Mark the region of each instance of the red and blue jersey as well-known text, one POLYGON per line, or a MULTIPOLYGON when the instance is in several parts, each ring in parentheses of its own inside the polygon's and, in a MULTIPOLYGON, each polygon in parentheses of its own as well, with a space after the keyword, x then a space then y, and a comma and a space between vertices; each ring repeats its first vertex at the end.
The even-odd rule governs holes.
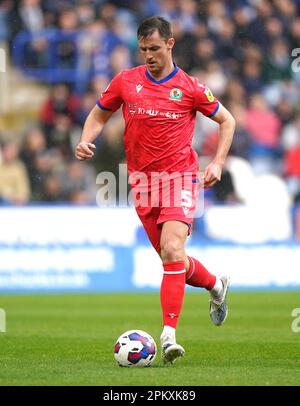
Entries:
POLYGON ((214 97, 206 85, 191 77, 175 65, 173 71, 166 77, 158 82, 149 73, 145 65, 131 69, 122 71, 114 78, 98 100, 97 104, 101 109, 115 111, 122 107, 125 123, 124 142, 129 173, 137 171, 146 173, 155 172, 191 172, 195 173, 199 170, 198 165, 198 157, 192 146, 192 142, 197 111, 209 117, 213 116, 219 108, 219 102, 214 97))

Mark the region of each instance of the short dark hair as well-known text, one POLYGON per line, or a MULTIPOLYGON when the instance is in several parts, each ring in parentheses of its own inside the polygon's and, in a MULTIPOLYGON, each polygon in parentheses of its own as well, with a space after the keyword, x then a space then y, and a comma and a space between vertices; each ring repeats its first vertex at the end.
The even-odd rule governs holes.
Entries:
POLYGON ((148 18, 142 22, 138 28, 137 33, 137 35, 138 39, 145 38, 146 38, 152 35, 156 30, 158 31, 160 36, 166 40, 167 40, 173 36, 170 22, 169 22, 162 17, 158 16, 148 18))

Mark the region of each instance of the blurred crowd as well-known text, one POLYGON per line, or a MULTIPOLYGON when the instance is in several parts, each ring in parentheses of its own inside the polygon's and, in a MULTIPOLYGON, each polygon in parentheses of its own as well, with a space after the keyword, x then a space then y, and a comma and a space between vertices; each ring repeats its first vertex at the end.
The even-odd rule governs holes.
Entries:
MULTIPOLYGON (((114 115, 97 141, 96 158, 90 163, 75 162, 73 152, 88 113, 113 76, 122 70, 141 63, 137 49, 136 28, 143 19, 152 15, 160 15, 172 22, 175 40, 174 60, 183 70, 207 83, 215 95, 232 113, 237 121, 237 130, 230 153, 249 162, 255 174, 274 173, 284 179, 294 202, 300 201, 300 0, 144 0, 112 1, 62 0, 54 1, 27 0, 17 1, 5 0, 0 3, 0 41, 8 43, 12 54, 21 32, 28 32, 30 40, 24 43, 24 64, 34 68, 51 68, 50 51, 53 31, 63 33, 62 39, 56 47, 56 64, 62 69, 76 69, 88 73, 80 87, 75 79, 49 84, 49 97, 41 107, 38 122, 32 123, 26 128, 20 142, 0 134, 0 199, 3 203, 24 204, 31 202, 71 202, 79 204, 94 204, 97 187, 96 176, 100 171, 113 171, 118 177, 118 164, 125 161, 122 139, 123 121, 119 112, 114 115), (76 42, 72 37, 76 32, 76 42)), ((199 115, 195 133, 195 150, 208 159, 214 154, 218 138, 216 124, 199 115)), ((224 170, 223 181, 212 190, 213 199, 224 202, 237 201, 229 171, 224 170)))

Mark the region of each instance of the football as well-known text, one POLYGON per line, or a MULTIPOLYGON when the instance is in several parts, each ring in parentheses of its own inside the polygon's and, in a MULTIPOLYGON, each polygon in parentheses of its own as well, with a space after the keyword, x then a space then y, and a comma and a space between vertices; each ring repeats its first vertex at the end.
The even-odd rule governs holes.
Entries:
POLYGON ((115 344, 114 349, 114 356, 119 366, 126 367, 147 367, 151 366, 155 359, 157 351, 156 343, 155 342, 151 335, 141 330, 129 330, 122 334, 118 339, 115 344))

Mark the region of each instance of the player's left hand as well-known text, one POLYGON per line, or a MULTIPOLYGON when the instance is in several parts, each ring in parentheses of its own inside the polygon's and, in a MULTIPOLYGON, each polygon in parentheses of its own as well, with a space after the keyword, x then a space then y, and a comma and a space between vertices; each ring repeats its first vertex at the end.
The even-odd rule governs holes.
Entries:
POLYGON ((213 186, 216 183, 221 180, 222 170, 223 166, 219 163, 212 161, 205 169, 203 175, 204 184, 204 188, 208 188, 213 186))

